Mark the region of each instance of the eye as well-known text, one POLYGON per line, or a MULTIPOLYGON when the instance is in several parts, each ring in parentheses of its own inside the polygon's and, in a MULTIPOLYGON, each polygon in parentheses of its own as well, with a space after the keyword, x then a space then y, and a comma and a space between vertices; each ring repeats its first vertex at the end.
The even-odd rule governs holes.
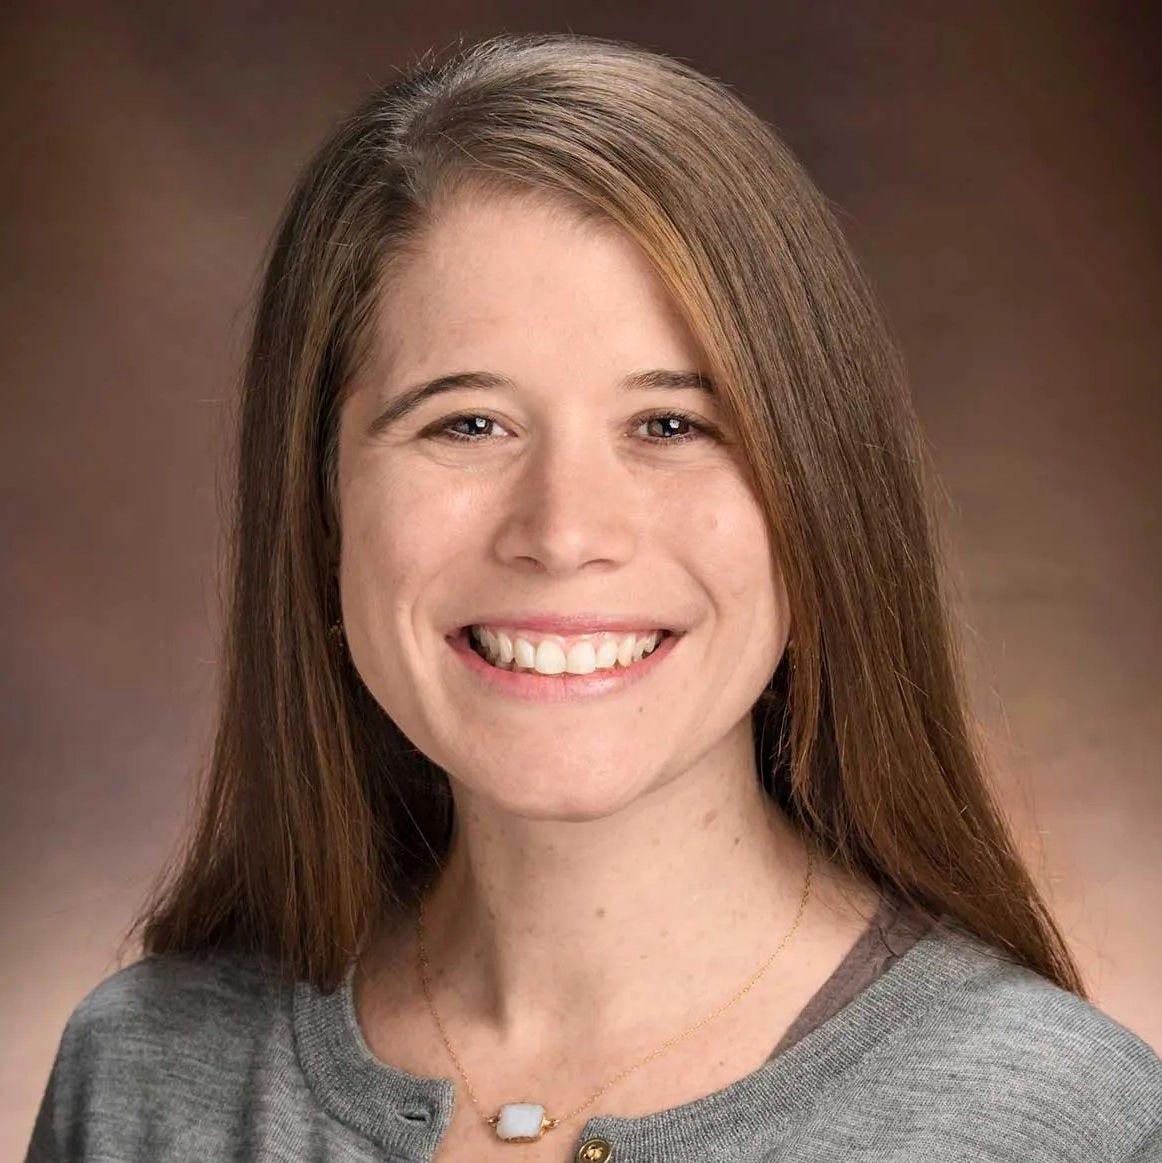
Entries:
POLYGON ((464 442, 476 442, 490 437, 489 426, 501 427, 497 420, 482 414, 460 414, 440 421, 425 432, 424 435, 464 442), (463 430, 457 431, 458 426, 463 430))
POLYGON ((654 413, 641 419, 638 424, 657 425, 657 430, 661 435, 651 436, 647 435, 645 439, 656 444, 672 444, 701 439, 715 434, 712 426, 687 413, 679 411, 654 413))
MULTIPOLYGON (((717 436, 717 430, 707 422, 681 411, 660 411, 640 418, 635 422, 638 429, 644 426, 654 426, 654 434, 645 434, 644 440, 656 445, 673 445, 717 436)), ((493 439, 495 435, 490 429, 497 428, 506 431, 497 419, 481 413, 465 413, 444 418, 421 433, 425 437, 450 441, 477 443, 493 439)))

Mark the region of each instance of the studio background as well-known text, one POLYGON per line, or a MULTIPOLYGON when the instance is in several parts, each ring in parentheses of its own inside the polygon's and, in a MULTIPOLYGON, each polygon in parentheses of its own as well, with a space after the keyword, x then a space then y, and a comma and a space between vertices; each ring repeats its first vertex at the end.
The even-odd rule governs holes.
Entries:
POLYGON ((230 409, 264 247, 299 169, 342 112, 425 50, 495 32, 566 30, 627 39, 668 52, 727 82, 782 134, 838 209, 907 353, 916 401, 947 493, 945 506, 968 641, 974 705, 989 740, 998 790, 1039 883, 1056 909, 1098 1005, 1161 1051, 1162 869, 1160 526, 1160 117, 1157 28, 1142 8, 1110 3, 669 3, 294 3, 67 0, 7 5, 0 23, 3 148, 0 303, 4 547, 0 853, 0 1158, 21 1157, 66 1016, 114 968, 117 942, 182 830, 211 737, 217 670, 220 502, 229 482, 230 409))

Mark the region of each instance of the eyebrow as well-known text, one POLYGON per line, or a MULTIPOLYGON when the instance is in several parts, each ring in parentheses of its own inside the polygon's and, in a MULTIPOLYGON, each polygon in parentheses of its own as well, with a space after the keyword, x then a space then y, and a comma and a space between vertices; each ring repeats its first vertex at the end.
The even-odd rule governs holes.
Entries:
MULTIPOLYGON (((448 392, 470 389, 512 389, 517 385, 509 378, 495 373, 480 371, 469 371, 442 376, 409 388, 390 400, 371 422, 367 430, 368 436, 376 436, 412 412, 429 399, 448 392)), ((621 391, 648 390, 696 390, 710 396, 715 396, 715 388, 710 378, 699 372, 654 369, 627 375, 617 385, 621 391)))

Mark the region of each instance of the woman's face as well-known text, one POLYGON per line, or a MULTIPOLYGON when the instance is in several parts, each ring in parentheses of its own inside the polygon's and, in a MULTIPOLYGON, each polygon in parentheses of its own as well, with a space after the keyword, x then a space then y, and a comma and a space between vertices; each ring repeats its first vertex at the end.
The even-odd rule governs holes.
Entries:
POLYGON ((455 200, 441 212, 419 251, 391 274, 375 318, 371 359, 343 407, 339 440, 340 584, 345 632, 353 661, 369 690, 408 738, 462 786, 520 816, 580 820, 606 815, 696 768, 710 771, 751 752, 750 709, 773 673, 786 644, 788 615, 782 580, 772 566, 765 522, 730 450, 713 431, 722 421, 712 395, 689 380, 702 366, 694 340, 637 245, 613 225, 587 225, 560 206, 515 196, 455 200), (478 380, 431 392, 404 408, 412 388, 472 372, 478 380), (471 626, 488 628, 491 663, 474 648, 471 626), (652 631, 669 631, 640 662, 652 631))

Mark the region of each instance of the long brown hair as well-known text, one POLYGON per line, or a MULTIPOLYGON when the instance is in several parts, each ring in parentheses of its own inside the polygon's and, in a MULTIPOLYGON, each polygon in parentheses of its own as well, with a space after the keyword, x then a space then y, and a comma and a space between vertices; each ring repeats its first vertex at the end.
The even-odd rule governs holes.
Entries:
POLYGON ((268 954, 290 975, 333 989, 385 903, 411 896, 433 873, 447 847, 453 809, 446 775, 410 744, 371 697, 330 628, 338 615, 335 470, 338 409, 365 352, 371 311, 390 290, 392 262, 417 244, 445 198, 505 189, 558 199, 581 213, 617 222, 646 252, 698 339, 770 532, 790 598, 792 642, 752 715, 762 785, 830 858, 1085 998, 1081 977, 991 795, 966 707, 961 666, 944 594, 932 479, 896 347, 831 212, 784 143, 723 85, 673 59, 621 42, 564 35, 498 36, 415 68, 368 99, 325 143, 299 181, 276 233, 257 307, 240 412, 229 606, 217 740, 189 840, 131 929, 148 953, 240 947, 268 954))

